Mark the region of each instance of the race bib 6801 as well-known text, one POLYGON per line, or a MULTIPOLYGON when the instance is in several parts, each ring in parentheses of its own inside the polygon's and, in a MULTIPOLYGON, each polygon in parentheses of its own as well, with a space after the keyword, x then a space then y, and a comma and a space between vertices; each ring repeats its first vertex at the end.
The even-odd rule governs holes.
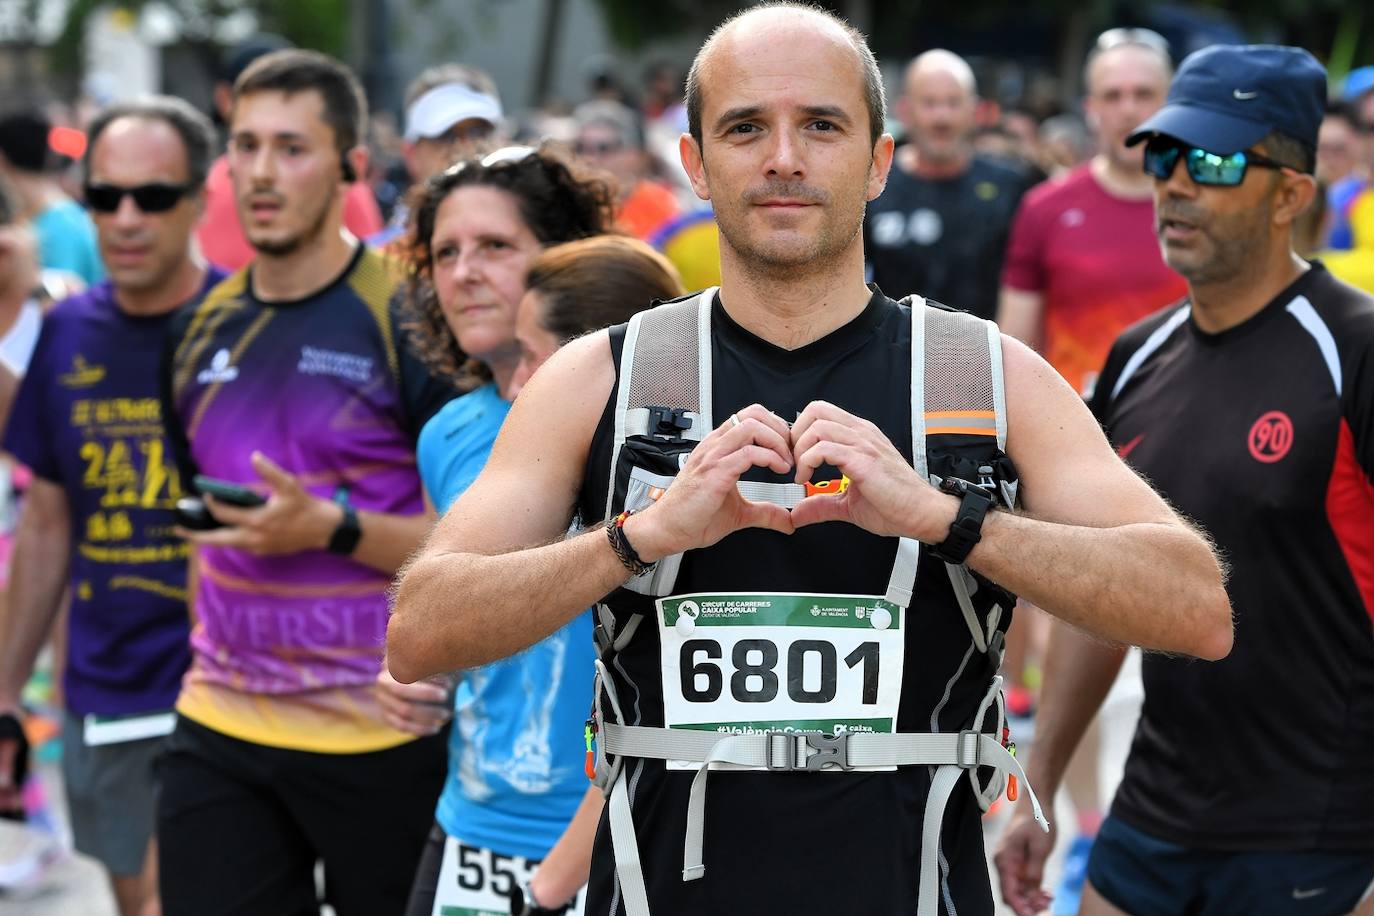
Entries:
MULTIPOLYGON (((777 593, 697 594, 660 599, 656 603, 660 636, 665 726, 740 735, 771 730, 841 733, 852 731, 894 732, 903 670, 903 609, 877 596, 777 593)), ((699 765, 669 760, 670 769, 691 769, 699 765)))

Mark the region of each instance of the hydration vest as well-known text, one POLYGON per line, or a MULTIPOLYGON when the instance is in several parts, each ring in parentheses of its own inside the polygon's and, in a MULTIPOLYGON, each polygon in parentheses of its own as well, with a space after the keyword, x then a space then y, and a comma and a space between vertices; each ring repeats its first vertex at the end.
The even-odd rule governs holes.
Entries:
MULTIPOLYGON (((887 690, 890 731, 861 726, 835 733, 792 727, 724 732, 693 723, 673 725, 664 694, 666 728, 627 725, 607 666, 649 618, 637 611, 619 627, 608 602, 599 603, 597 685, 588 736, 597 740, 588 771, 605 794, 616 868, 627 916, 650 916, 624 767, 625 758, 662 759, 669 768, 697 770, 690 789, 682 880, 697 880, 705 874, 702 851, 707 779, 712 768, 782 771, 822 771, 926 766, 933 772, 922 828, 918 916, 938 914, 939 833, 947 801, 965 773, 983 811, 1004 791, 1014 798, 1017 777, 1029 792, 1036 819, 1048 830, 1039 804, 1006 740, 1005 708, 999 675, 1005 627, 1015 596, 961 564, 943 563, 975 649, 988 661, 989 687, 972 720, 959 732, 897 732, 891 686, 887 690)), ((606 517, 648 506, 668 489, 695 445, 712 430, 712 289, 634 315, 626 331, 616 394, 606 517)), ((953 476, 983 487, 1006 510, 1016 505, 1018 478, 1005 450, 1006 412, 999 332, 993 323, 912 296, 900 303, 911 315, 911 420, 913 465, 932 484, 953 476)), ((675 591, 682 555, 663 558, 652 570, 630 579, 623 588, 654 604, 662 642, 695 636, 712 615, 737 629, 741 616, 765 610, 814 627, 826 625, 825 638, 796 641, 787 654, 789 664, 807 663, 809 653, 832 678, 808 690, 800 673, 787 684, 803 701, 834 700, 837 655, 830 642, 863 640, 843 662, 863 674, 862 699, 880 709, 882 687, 865 663, 906 620, 922 555, 919 542, 901 537, 883 595, 682 595, 675 591)), ((845 481, 818 484, 738 482, 743 497, 791 508, 811 494, 839 491, 845 481)), ((773 701, 780 688, 775 676, 752 696, 773 701)), ((719 696, 719 674, 698 696, 719 696)), ((693 658, 690 642, 681 642, 683 665, 693 658)), ((736 657, 749 658, 754 641, 736 657)), ((665 667, 675 663, 665 647, 665 667)))

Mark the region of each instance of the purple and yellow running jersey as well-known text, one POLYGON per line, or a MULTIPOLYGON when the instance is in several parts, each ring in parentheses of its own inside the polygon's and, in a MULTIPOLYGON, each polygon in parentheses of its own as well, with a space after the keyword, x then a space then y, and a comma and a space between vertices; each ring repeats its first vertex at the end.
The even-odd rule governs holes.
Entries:
MULTIPOLYGON (((313 495, 331 499, 344 491, 352 507, 374 512, 413 516, 425 510, 415 459, 415 436, 430 414, 455 393, 450 385, 429 376, 405 346, 392 300, 401 279, 393 263, 362 246, 345 271, 326 288, 295 302, 261 302, 251 292, 251 267, 230 277, 178 320, 170 343, 169 416, 184 478, 197 473, 266 491, 249 461, 255 449, 288 471, 313 495)), ((197 552, 193 598, 192 661, 177 707, 180 714, 233 737, 265 745, 320 752, 358 753, 396 746, 410 738, 384 725, 373 687, 383 656, 390 575, 324 550, 277 556, 258 556, 233 548, 205 547, 197 552)))

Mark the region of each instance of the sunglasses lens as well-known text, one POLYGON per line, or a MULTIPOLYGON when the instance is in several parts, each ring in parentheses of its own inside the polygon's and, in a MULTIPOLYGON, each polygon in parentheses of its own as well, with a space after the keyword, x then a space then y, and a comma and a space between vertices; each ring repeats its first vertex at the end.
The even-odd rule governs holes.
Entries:
POLYGON ((146 213, 153 213, 164 212, 175 206, 183 195, 182 189, 166 185, 146 185, 132 189, 131 193, 139 209, 146 213))
POLYGON ((145 213, 157 213, 164 212, 176 206, 185 194, 185 189, 174 185, 152 184, 129 188, 112 185, 91 185, 86 187, 85 196, 88 204, 93 210, 103 213, 112 213, 118 210, 125 195, 131 195, 138 209, 145 213))
POLYGON ((1180 147, 1152 140, 1146 143, 1143 163, 1145 172, 1155 178, 1166 180, 1172 175, 1180 154, 1180 147))
POLYGON ((124 194, 122 189, 106 186, 88 186, 85 190, 85 198, 90 207, 98 212, 107 213, 117 210, 124 194))
POLYGON ((1243 181, 1247 164, 1246 156, 1242 151, 1227 156, 1223 156, 1194 148, 1187 152, 1187 166, 1189 174, 1195 182, 1202 185, 1225 186, 1237 186, 1243 181))

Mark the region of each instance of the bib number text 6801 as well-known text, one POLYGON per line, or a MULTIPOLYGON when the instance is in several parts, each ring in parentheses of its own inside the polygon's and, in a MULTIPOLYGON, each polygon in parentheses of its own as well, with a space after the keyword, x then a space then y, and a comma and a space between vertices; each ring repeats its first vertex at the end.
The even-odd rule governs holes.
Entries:
MULTIPOLYGON (((787 645, 785 662, 779 671, 781 657, 778 645, 770 639, 743 639, 734 643, 730 653, 729 691, 732 698, 739 703, 767 703, 776 699, 784 681, 787 698, 798 704, 826 704, 834 700, 837 692, 838 652, 833 644, 825 640, 799 639, 787 645)), ((682 643, 678 657, 682 697, 691 703, 711 703, 720 698, 725 684, 722 644, 715 639, 691 639, 682 643)), ((843 664, 862 673, 861 704, 877 704, 880 666, 880 646, 875 640, 860 644, 844 657, 843 664)))

